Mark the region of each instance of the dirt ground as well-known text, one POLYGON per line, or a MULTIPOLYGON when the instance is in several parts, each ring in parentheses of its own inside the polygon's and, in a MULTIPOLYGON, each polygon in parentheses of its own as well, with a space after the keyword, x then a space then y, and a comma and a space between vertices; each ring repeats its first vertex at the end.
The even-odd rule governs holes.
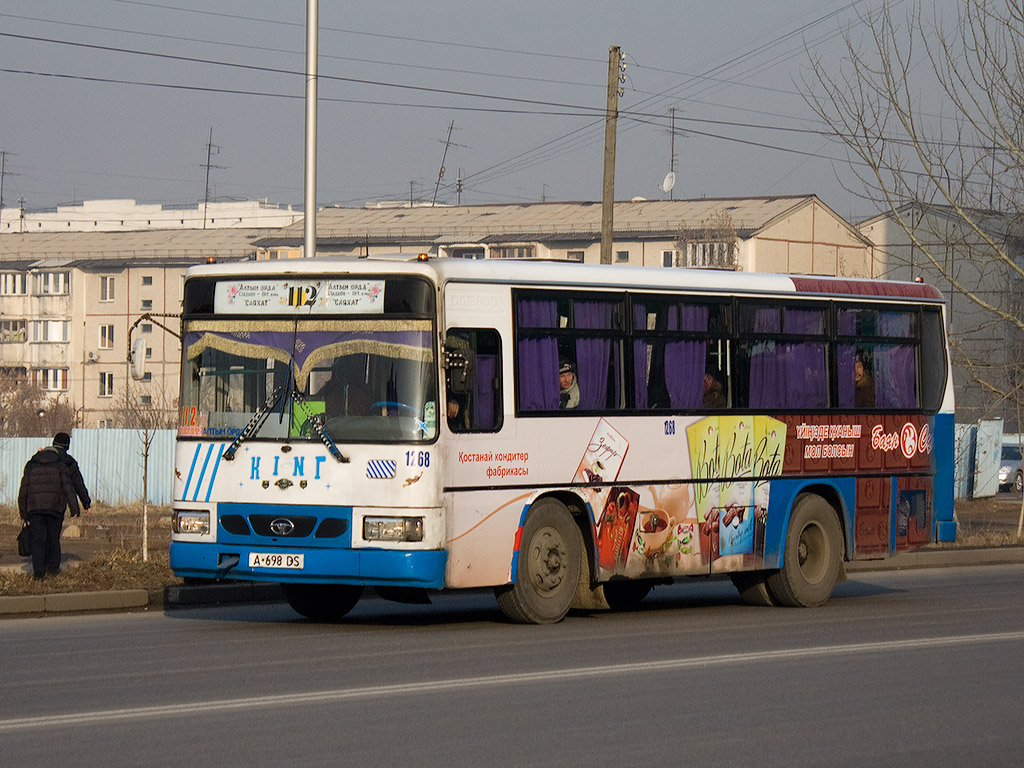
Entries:
MULTIPOLYGON (((76 518, 66 518, 61 543, 65 559, 84 561, 121 549, 131 552, 141 552, 144 510, 141 504, 112 507, 96 504, 89 513, 76 518)), ((24 562, 16 553, 16 536, 22 525, 15 506, 0 506, 0 566, 24 562)), ((170 507, 148 506, 144 513, 148 521, 148 545, 150 552, 166 551, 170 541, 170 507)))
MULTIPOLYGON (((86 561, 121 548, 134 553, 141 552, 143 509, 141 504, 116 507, 96 505, 89 514, 76 519, 67 519, 61 542, 66 559, 86 561)), ((1021 544, 1016 535, 1022 497, 1018 494, 1003 492, 991 498, 975 500, 958 500, 956 504, 958 523, 958 542, 953 546, 997 546, 1021 544)), ((15 507, 0 506, 0 566, 24 562, 16 553, 15 538, 21 526, 15 507)), ((150 506, 147 510, 150 552, 166 551, 170 540, 170 507, 150 506)))

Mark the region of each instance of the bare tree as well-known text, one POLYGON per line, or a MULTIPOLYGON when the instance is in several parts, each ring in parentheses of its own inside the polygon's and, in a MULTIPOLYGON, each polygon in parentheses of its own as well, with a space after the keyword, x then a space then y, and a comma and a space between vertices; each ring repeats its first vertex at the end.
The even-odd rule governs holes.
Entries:
POLYGON ((24 375, 0 372, 0 436, 11 437, 48 437, 61 431, 70 433, 78 421, 76 410, 62 395, 52 396, 37 385, 30 384, 24 375))
POLYGON ((682 226, 678 232, 676 246, 682 255, 681 266, 726 269, 737 269, 737 252, 739 240, 732 218, 726 211, 715 211, 695 226, 682 226))
POLYGON ((1024 279, 1024 6, 1017 0, 961 0, 955 18, 942 19, 938 5, 915 3, 897 15, 888 1, 844 33, 845 49, 833 65, 814 53, 806 91, 808 102, 846 148, 856 181, 847 187, 876 205, 881 214, 868 236, 883 243, 884 275, 895 277, 922 277, 945 291, 951 305, 951 337, 958 404, 974 416, 999 415, 1022 431, 1017 416, 1024 377, 1024 315, 1021 289, 1024 279))
POLYGON ((123 390, 120 407, 111 412, 111 426, 116 428, 131 429, 137 432, 140 442, 140 455, 143 461, 142 468, 142 477, 143 491, 142 552, 144 561, 148 561, 148 470, 152 444, 159 430, 175 428, 176 424, 173 414, 175 410, 173 402, 168 402, 152 403, 152 395, 143 395, 138 388, 127 383, 123 390))

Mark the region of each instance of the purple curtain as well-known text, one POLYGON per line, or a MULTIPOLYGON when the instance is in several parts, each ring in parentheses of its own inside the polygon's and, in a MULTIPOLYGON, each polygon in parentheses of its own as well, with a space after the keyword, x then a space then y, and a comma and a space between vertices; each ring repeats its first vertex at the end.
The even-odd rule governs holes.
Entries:
POLYGON ((349 331, 344 329, 325 331, 217 331, 187 332, 183 339, 187 357, 194 358, 206 348, 214 348, 231 354, 257 359, 273 359, 286 364, 293 360, 295 378, 303 386, 310 372, 315 366, 347 354, 370 352, 377 348, 387 347, 391 355, 415 360, 425 359, 431 349, 432 335, 430 331, 349 331))
MULTIPOLYGON (((874 351, 874 374, 877 406, 884 408, 916 408, 916 366, 914 346, 906 345, 877 345, 874 351)), ((879 316, 879 329, 880 335, 891 338, 907 337, 911 335, 911 314, 904 312, 892 312, 880 311, 879 316)))
POLYGON ((915 349, 908 345, 877 345, 874 350, 874 379, 877 405, 881 408, 916 408, 915 383, 915 349))
MULTIPOLYGON (((519 363, 520 369, 518 378, 520 406, 524 411, 535 410, 554 410, 558 409, 559 395, 558 370, 559 365, 557 343, 554 337, 522 338, 518 342, 519 363)), ((518 325, 523 328, 556 328, 558 320, 556 301, 520 300, 518 304, 518 325)))
POLYGON ((476 359, 476 389, 471 416, 472 422, 471 426, 475 430, 490 430, 496 428, 497 422, 495 415, 495 395, 494 382, 496 370, 496 357, 492 355, 478 355, 476 359))
POLYGON ((852 344, 839 344, 837 351, 838 375, 838 405, 842 408, 853 408, 855 403, 855 377, 856 347, 852 344))
MULTIPOLYGON (((576 358, 577 377, 580 394, 580 409, 604 409, 607 403, 609 362, 611 357, 611 343, 610 339, 592 338, 576 340, 576 358)), ((608 302, 574 301, 574 324, 577 329, 610 329, 614 305, 608 302)))
MULTIPOLYGON (((706 343, 702 340, 682 340, 667 342, 665 349, 665 377, 671 405, 675 409, 688 409, 699 408, 703 403, 703 385, 705 369, 706 343)), ((708 310, 706 306, 671 306, 668 321, 668 331, 676 330, 706 332, 708 323, 708 310)))
POLYGON ((822 310, 814 309, 787 309, 785 315, 785 333, 790 334, 824 334, 824 329, 823 319, 824 315, 822 310))

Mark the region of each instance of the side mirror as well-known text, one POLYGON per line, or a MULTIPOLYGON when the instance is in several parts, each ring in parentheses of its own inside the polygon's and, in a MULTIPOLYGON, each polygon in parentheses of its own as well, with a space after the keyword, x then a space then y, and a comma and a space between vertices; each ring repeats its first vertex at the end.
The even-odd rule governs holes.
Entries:
POLYGON ((138 337, 132 344, 129 359, 131 375, 134 380, 139 381, 143 379, 145 374, 145 365, 147 345, 147 340, 143 337, 138 337))

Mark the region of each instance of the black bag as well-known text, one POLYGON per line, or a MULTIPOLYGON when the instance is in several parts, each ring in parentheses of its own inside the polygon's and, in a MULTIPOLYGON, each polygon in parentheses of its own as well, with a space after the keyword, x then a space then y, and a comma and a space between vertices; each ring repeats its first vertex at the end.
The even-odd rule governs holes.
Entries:
POLYGON ((17 536, 17 544, 18 556, 25 557, 31 556, 31 549, 30 526, 26 522, 17 536))

